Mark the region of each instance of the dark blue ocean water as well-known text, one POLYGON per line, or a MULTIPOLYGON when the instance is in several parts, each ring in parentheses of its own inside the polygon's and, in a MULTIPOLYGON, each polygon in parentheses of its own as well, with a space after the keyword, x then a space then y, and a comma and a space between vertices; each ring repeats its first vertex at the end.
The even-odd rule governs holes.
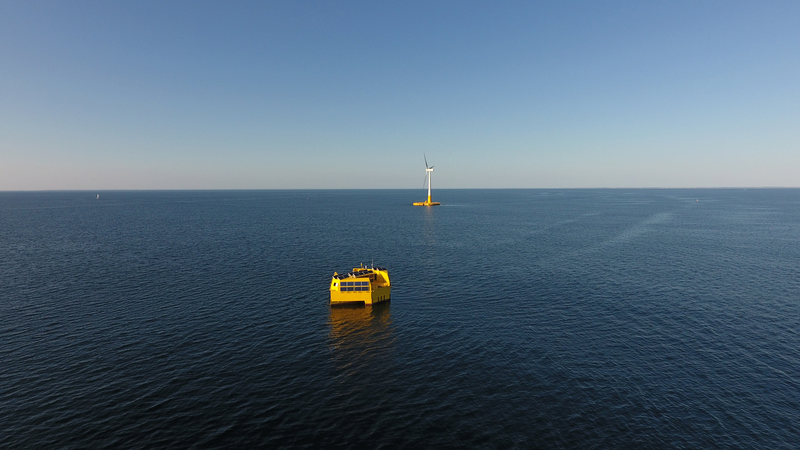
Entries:
POLYGON ((443 207, 411 207, 425 193, 416 191, 101 192, 99 201, 93 192, 0 193, 0 447, 5 448, 292 448, 377 447, 584 448, 800 448, 800 190, 441 190, 434 194, 443 207), (328 308, 330 275, 373 262, 391 270, 392 303, 377 308, 328 308))

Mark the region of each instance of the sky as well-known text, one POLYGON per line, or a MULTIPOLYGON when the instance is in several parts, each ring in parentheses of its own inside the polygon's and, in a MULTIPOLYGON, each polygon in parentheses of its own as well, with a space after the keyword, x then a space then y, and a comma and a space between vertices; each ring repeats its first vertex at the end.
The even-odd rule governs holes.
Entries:
POLYGON ((800 187, 800 2, 684 1, 488 2, 458 1, 255 1, 96 1, 0 1, 0 190, 224 189, 424 188, 424 154, 434 167, 433 188, 800 187))

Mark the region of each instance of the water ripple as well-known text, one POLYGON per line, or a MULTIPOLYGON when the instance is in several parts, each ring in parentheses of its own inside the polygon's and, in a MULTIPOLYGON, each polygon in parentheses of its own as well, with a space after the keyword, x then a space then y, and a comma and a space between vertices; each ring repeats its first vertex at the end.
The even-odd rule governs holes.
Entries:
POLYGON ((0 193, 0 448, 301 447, 662 448, 794 448, 800 439, 800 246, 800 190, 648 190, 496 191, 441 191, 446 208, 413 208, 407 203, 416 195, 407 191, 121 192, 104 194, 101 202, 83 193, 0 193), (371 259, 390 268, 394 284, 392 302, 369 308, 328 308, 326 289, 331 273, 371 259))

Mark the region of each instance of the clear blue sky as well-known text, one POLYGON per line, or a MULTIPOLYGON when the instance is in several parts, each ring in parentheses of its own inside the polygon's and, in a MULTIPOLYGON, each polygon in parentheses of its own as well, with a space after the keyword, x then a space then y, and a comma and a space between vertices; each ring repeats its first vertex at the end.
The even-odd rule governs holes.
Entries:
POLYGON ((424 173, 423 152, 436 167, 433 187, 675 187, 800 186, 800 2, 675 1, 587 2, 199 2, 153 1, 44 2, 19 0, 0 2, 0 190, 75 189, 422 188, 424 173))

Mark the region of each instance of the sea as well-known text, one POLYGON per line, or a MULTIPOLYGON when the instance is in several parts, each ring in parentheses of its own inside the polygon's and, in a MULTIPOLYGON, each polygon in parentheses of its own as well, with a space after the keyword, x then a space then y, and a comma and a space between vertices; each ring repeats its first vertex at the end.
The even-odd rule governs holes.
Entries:
POLYGON ((414 190, 0 192, 0 449, 294 448, 791 449, 800 448, 800 189, 543 189, 539 190, 435 190, 437 207, 413 207, 426 193, 414 190), (330 277, 362 265, 387 267, 392 281, 391 302, 370 307, 330 308, 330 277))

